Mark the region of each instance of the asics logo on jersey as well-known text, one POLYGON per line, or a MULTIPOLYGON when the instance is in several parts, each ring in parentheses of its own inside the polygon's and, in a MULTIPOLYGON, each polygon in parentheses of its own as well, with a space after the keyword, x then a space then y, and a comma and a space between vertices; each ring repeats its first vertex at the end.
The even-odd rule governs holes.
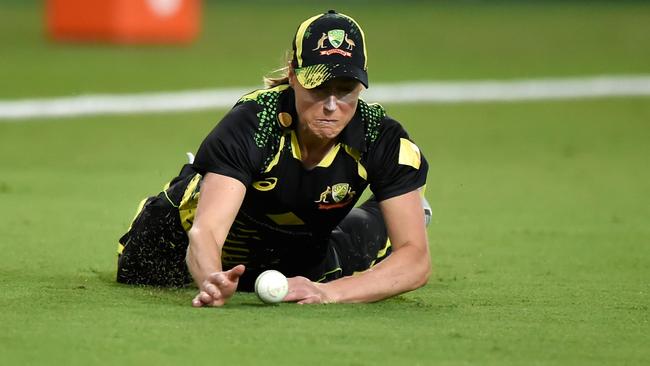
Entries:
POLYGON ((274 177, 270 177, 263 180, 257 181, 252 184, 252 186, 256 189, 260 191, 269 191, 275 188, 275 187, 277 183, 278 179, 274 177))

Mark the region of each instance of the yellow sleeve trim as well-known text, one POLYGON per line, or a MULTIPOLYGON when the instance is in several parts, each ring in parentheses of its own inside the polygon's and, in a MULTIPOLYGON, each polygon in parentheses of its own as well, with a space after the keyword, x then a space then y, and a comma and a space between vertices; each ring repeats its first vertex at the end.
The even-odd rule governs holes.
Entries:
POLYGON ((419 148, 413 143, 407 139, 403 138, 400 138, 400 144, 398 164, 403 165, 407 165, 412 167, 416 169, 420 169, 421 160, 421 156, 419 148))

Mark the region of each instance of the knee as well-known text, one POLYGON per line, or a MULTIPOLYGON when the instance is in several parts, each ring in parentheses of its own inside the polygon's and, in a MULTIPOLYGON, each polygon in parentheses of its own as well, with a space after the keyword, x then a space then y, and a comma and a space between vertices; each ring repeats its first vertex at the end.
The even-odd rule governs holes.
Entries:
POLYGON ((378 208, 368 207, 364 207, 362 206, 351 210, 350 212, 338 226, 345 232, 365 231, 369 230, 376 231, 385 231, 385 225, 381 212, 378 208))

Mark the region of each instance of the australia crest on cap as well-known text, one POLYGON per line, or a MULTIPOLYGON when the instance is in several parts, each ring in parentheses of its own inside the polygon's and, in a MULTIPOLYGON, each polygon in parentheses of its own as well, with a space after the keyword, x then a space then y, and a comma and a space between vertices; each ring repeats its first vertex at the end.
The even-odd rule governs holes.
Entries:
POLYGON ((355 20, 344 14, 329 11, 325 13, 316 15, 304 21, 299 27, 294 38, 292 64, 302 86, 308 89, 315 87, 333 78, 340 77, 354 78, 361 82, 364 86, 368 88, 367 63, 367 55, 363 30, 355 20))

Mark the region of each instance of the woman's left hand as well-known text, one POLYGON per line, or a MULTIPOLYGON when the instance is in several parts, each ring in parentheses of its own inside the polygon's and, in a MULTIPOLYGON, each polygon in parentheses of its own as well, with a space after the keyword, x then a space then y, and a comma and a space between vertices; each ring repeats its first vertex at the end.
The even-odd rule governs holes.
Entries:
POLYGON ((284 297, 283 301, 288 302, 296 302, 299 304, 324 304, 333 302, 331 298, 329 297, 322 284, 313 282, 304 277, 299 276, 288 278, 289 289, 288 294, 284 297))

